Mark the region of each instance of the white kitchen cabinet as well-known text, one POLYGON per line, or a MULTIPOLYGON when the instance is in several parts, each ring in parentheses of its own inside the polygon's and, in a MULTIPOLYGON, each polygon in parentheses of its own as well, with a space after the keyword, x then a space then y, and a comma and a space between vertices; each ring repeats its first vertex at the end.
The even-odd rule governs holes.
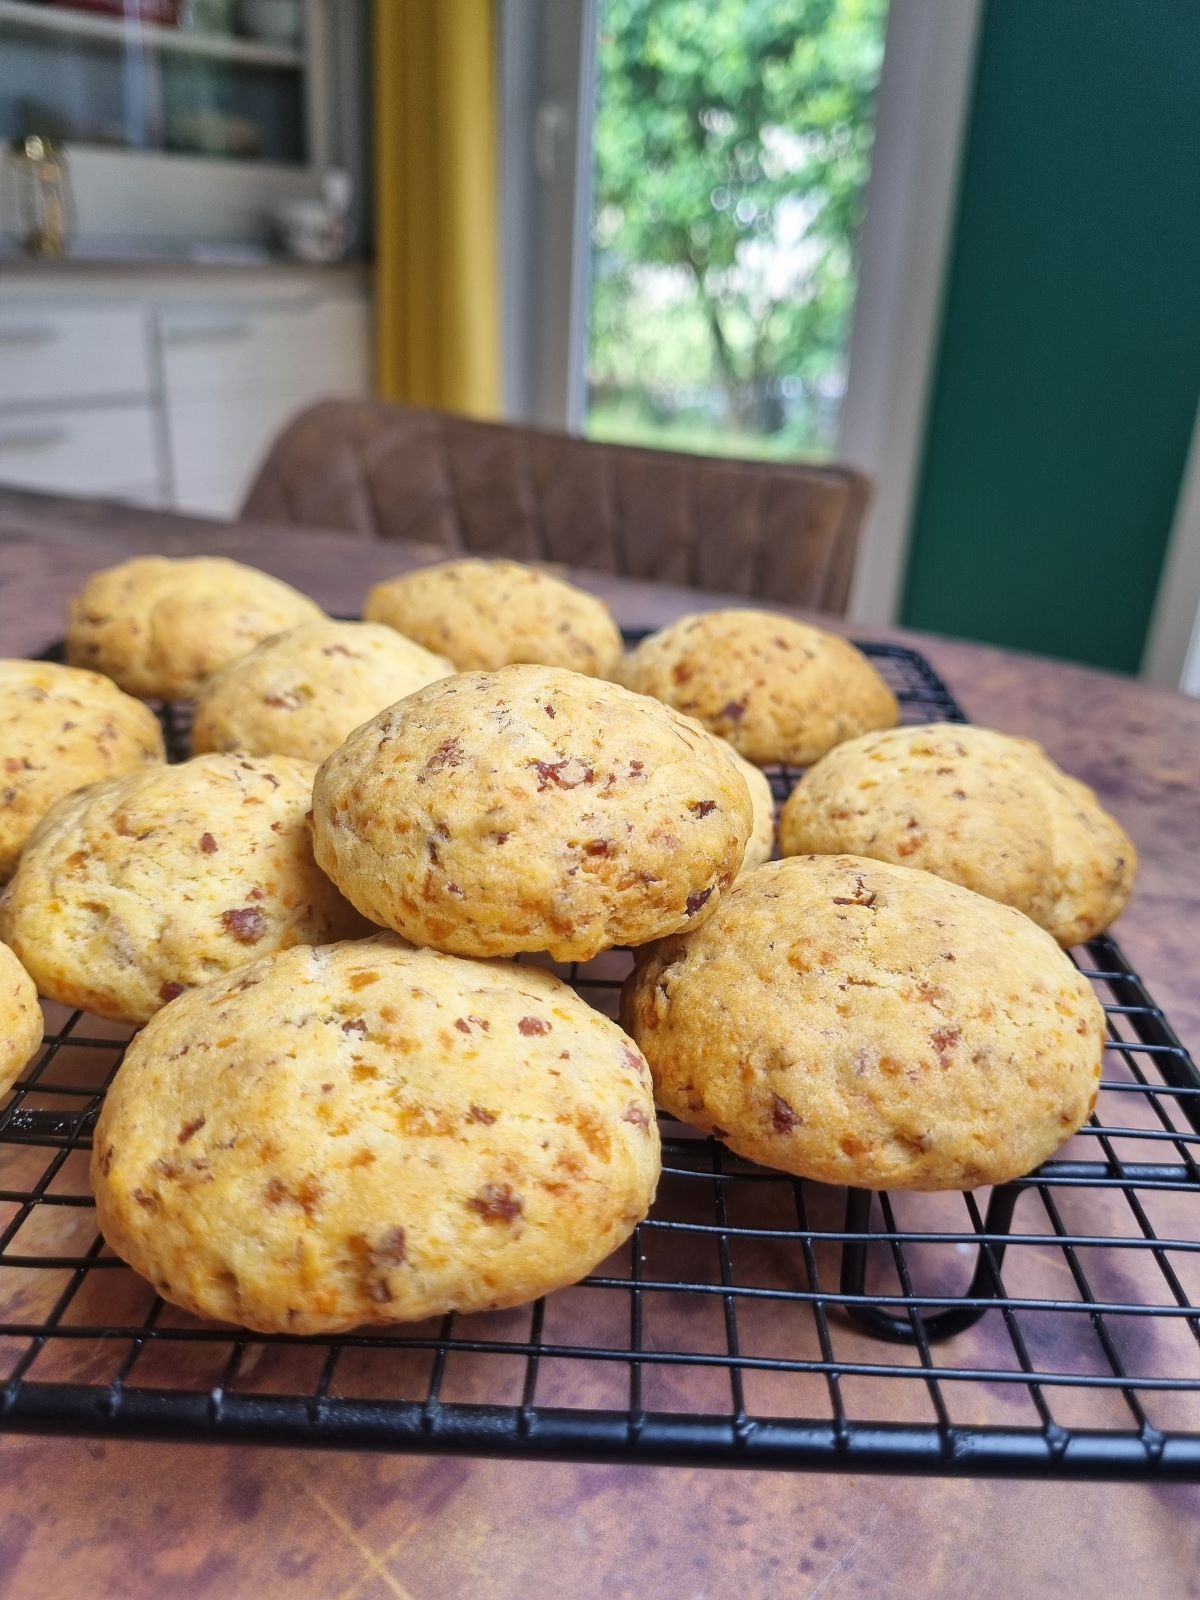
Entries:
POLYGON ((292 392, 264 397, 187 401, 169 405, 170 450, 172 455, 173 503, 179 509, 223 518, 234 515, 270 442, 304 403, 292 392))
POLYGON ((369 321, 365 301, 333 300, 309 304, 260 307, 253 311, 239 305, 172 308, 159 321, 174 502, 184 510, 227 516, 236 509, 268 444, 299 409, 324 395, 359 396, 369 390, 369 321))
POLYGON ((298 385, 311 387, 313 374, 324 372, 335 387, 363 392, 367 384, 367 310, 365 301, 345 299, 247 309, 235 305, 168 309, 160 318, 165 384, 171 403, 242 396, 280 394, 298 385))
POLYGON ((285 423, 303 407, 326 397, 363 397, 370 392, 369 280, 360 269, 309 270, 265 267, 261 269, 103 272, 29 269, 0 280, 0 482, 70 493, 101 494, 219 516, 234 516, 264 452, 285 423))
POLYGON ((66 401, 148 393, 153 385, 151 356, 146 319, 142 312, 132 309, 36 307, 6 309, 0 297, 0 405, 66 401))
POLYGON ((98 493, 118 496, 133 490, 139 498, 151 497, 158 478, 153 409, 145 403, 127 405, 89 406, 21 416, 0 416, 0 480, 22 487, 65 493, 98 493))

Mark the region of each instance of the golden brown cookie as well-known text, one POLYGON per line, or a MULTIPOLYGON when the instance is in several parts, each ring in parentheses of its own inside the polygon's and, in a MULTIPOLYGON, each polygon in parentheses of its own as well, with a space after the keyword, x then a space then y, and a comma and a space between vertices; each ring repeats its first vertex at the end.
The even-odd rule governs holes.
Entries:
POLYGON ((1062 773, 1035 743, 978 727, 932 724, 874 734, 843 744, 820 761, 793 790, 780 817, 781 849, 785 855, 848 852, 926 870, 1021 910, 1066 947, 1097 935, 1117 917, 1131 895, 1137 860, 1133 843, 1086 786, 1062 773))
POLYGON ((701 929, 660 942, 630 977, 623 994, 622 1019, 650 1062, 659 1104, 755 1161, 819 1181, 867 1188, 954 1189, 1001 1183, 1034 1169, 1079 1128, 1096 1103, 1105 1030, 1103 1012, 1088 984, 1050 937, 1022 914, 927 873, 850 856, 821 856, 772 862, 745 876, 701 929))
POLYGON ((117 1020, 143 1022, 175 995, 270 951, 301 943, 314 944, 363 931, 363 924, 314 863, 307 820, 315 767, 292 758, 208 755, 93 786, 56 804, 35 831, 0 902, 0 936, 12 946, 45 997, 117 1020))
POLYGON ((92 1178, 100 1226, 109 1244, 168 1300, 188 1310, 267 1332, 311 1334, 520 1304, 581 1278, 625 1240, 650 1207, 660 1169, 659 1142, 645 1062, 624 1034, 555 977, 527 966, 464 961, 385 937, 271 956, 181 998, 150 1023, 131 1045, 105 1100, 93 1142, 92 1178))
POLYGON ((615 676, 629 688, 657 698, 694 717, 753 762, 807 765, 842 741, 872 729, 894 726, 898 715, 896 698, 864 655, 843 638, 770 612, 733 609, 689 615, 642 641, 621 663, 615 676))
POLYGON ((743 776, 750 794, 752 806, 752 828, 739 876, 770 859, 775 846, 775 803, 770 783, 765 773, 742 757, 726 740, 720 743, 726 748, 743 776))
POLYGON ((260 571, 223 558, 205 557, 178 559, 154 556, 136 558, 93 574, 69 606, 66 654, 74 665, 102 671, 130 694, 151 698, 192 699, 204 681, 270 635, 324 615, 318 605, 289 586, 260 571))
POLYGON ((317 861, 363 914, 419 943, 471 956, 547 950, 558 960, 584 960, 613 945, 643 942, 708 916, 741 866, 753 816, 747 786, 724 750, 701 729, 665 707, 610 683, 554 668, 514 665, 494 673, 456 675, 418 691, 356 731, 322 766, 313 791, 313 826, 317 861))
POLYGON ((304 624, 269 638, 204 684, 197 699, 193 736, 195 752, 240 750, 255 755, 281 753, 319 762, 336 749, 353 730, 380 711, 421 687, 455 671, 451 663, 383 625, 325 619, 304 624))
POLYGON ((0 660, 0 884, 10 877, 31 831, 55 802, 80 787, 164 761, 163 735, 158 720, 150 709, 118 689, 108 677, 55 664, 22 660, 0 660))
POLYGON ((366 619, 386 624, 454 662, 461 669, 492 669, 515 663, 542 663, 601 677, 610 677, 621 654, 621 636, 607 606, 600 600, 541 569, 506 560, 465 559, 417 569, 373 587, 364 605, 366 619))
POLYGON ((35 985, 14 954, 7 946, 0 944, 0 1098, 11 1087, 35 1054, 43 1038, 43 1019, 35 985))

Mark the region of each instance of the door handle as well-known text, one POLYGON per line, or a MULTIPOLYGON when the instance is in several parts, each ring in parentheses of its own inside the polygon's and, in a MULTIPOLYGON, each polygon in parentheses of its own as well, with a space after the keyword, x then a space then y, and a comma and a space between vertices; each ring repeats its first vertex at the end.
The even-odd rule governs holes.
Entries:
POLYGON ((247 340, 251 335, 251 326, 246 320, 227 320, 201 323, 169 325, 164 329, 164 342, 173 345, 220 343, 231 343, 247 340))
POLYGON ((5 454, 21 453, 34 453, 55 448, 67 443, 70 437, 68 430, 60 427, 54 428, 30 429, 8 433, 0 433, 0 453, 5 454))
POLYGON ((29 325, 11 324, 6 326, 0 324, 0 346, 20 347, 25 346, 38 346, 52 342, 57 336, 57 331, 53 325, 29 325))
POLYGON ((534 124, 534 165, 538 178, 547 181, 554 178, 558 171, 558 151, 560 140, 567 134, 571 120, 570 111, 563 105, 553 101, 540 104, 536 110, 534 124))

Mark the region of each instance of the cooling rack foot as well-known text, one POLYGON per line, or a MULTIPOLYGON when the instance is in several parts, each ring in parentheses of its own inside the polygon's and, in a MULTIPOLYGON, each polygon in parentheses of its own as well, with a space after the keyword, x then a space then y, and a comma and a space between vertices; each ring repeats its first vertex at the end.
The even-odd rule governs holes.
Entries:
MULTIPOLYGON (((869 1303, 843 1306, 847 1315, 872 1336, 897 1343, 918 1344, 922 1338, 931 1343, 947 1339, 975 1324, 992 1306, 973 1303, 922 1314, 916 1307, 901 1316, 869 1303)), ((865 1296, 868 1249, 874 1237, 872 1222, 872 1191, 852 1189, 847 1191, 845 1231, 856 1236, 843 1244, 840 1288, 843 1295, 865 1296)), ((975 1269, 963 1298, 971 1302, 1001 1302, 1005 1296, 998 1278, 1006 1244, 992 1243, 978 1246, 975 1269)), ((1020 1187, 1007 1184, 992 1190, 983 1225, 988 1236, 1008 1235, 1020 1187)))

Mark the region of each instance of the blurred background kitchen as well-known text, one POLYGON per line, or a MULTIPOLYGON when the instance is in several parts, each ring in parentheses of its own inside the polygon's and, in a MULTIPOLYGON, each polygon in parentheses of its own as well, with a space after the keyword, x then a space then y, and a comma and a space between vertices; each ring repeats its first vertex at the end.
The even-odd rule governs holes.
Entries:
MULTIPOLYGON (((432 0, 0 0, 0 486, 234 518, 290 419, 319 400, 368 398, 568 431, 588 439, 767 462, 846 463, 872 482, 846 605, 852 622, 903 624, 1093 664, 1200 691, 1200 13, 1185 0, 432 0)), ((322 525, 321 496, 296 519, 322 525)))

